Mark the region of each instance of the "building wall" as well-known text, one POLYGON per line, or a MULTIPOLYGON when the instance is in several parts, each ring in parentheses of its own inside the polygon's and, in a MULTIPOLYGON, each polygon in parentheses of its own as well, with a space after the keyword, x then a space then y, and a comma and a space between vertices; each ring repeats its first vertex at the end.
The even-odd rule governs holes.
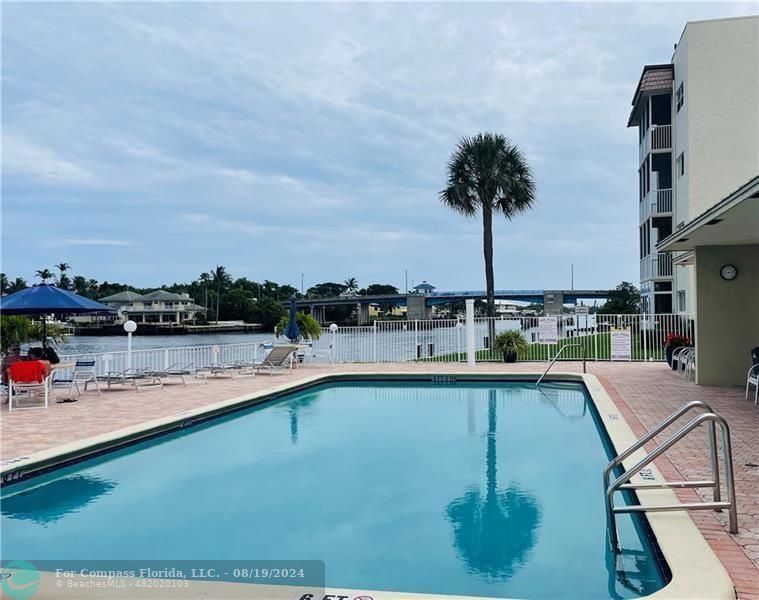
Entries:
MULTIPOLYGON (((673 229, 703 213, 759 172, 759 17, 741 17, 688 23, 673 55, 674 73, 672 104, 673 124, 673 184, 674 204, 673 229), (677 88, 683 83, 685 102, 677 113, 677 88), (677 160, 681 153, 685 153, 685 174, 680 177, 677 160)), ((687 313, 697 309, 693 266, 675 267, 673 310, 678 311, 678 292, 685 291, 687 313)))
POLYGON ((686 143, 674 153, 674 160, 684 148, 686 171, 681 191, 688 196, 688 214, 678 214, 675 228, 680 221, 693 219, 735 190, 759 172, 759 16, 688 23, 675 55, 675 93, 681 79, 685 82, 685 102, 675 126, 685 129, 677 132, 678 141, 686 143))
POLYGON ((689 179, 690 169, 686 169, 686 175, 681 177, 677 168, 677 158, 683 152, 688 152, 689 140, 689 112, 690 106, 689 99, 690 83, 688 75, 689 57, 688 47, 689 43, 688 28, 679 42, 673 57, 674 73, 672 96, 673 148, 672 153, 673 161, 672 168, 673 190, 673 230, 677 229, 679 225, 689 221, 689 179), (677 89, 683 84, 687 100, 678 113, 677 108, 677 89))
POLYGON ((747 372, 750 365, 750 349, 759 345, 759 313, 756 308, 759 290, 759 245, 711 246, 697 248, 695 269, 697 297, 696 336, 697 360, 697 383, 704 385, 745 385, 747 372), (724 281, 720 276, 720 268, 726 264, 736 265, 739 274, 732 282, 724 281))

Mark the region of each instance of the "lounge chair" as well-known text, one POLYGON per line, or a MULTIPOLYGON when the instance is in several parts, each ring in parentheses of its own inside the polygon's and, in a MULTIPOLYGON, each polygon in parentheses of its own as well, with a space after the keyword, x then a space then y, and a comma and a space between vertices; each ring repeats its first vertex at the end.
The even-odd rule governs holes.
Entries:
POLYGON ((193 368, 194 367, 193 363, 176 363, 163 370, 156 370, 148 371, 148 375, 162 379, 160 380, 175 378, 181 381, 182 385, 186 386, 186 382, 185 377, 193 375, 195 372, 193 368))
POLYGON ((207 373, 216 376, 228 374, 230 377, 234 377, 235 372, 239 372, 241 367, 235 364, 219 363, 213 363, 209 365, 197 368, 197 373, 207 373))
POLYGON ((280 346, 274 346, 266 357, 259 363, 255 365, 255 371, 268 371, 270 375, 275 371, 288 370, 292 371, 294 356, 299 347, 292 345, 284 345, 280 346))
POLYGON ((137 369, 131 368, 118 372, 110 372, 99 379, 105 380, 108 388, 115 384, 132 385, 138 393, 140 388, 149 385, 156 385, 163 388, 163 384, 160 378, 151 374, 147 368, 137 369))
POLYGON ((759 347, 756 347, 751 350, 752 365, 747 374, 746 392, 745 399, 749 398, 750 385, 754 385, 755 397, 754 403, 755 405, 759 404, 759 347))
POLYGON ((80 384, 82 384, 84 391, 87 391, 87 387, 89 383, 94 383, 96 389, 99 395, 102 395, 95 370, 96 361, 94 360, 77 360, 70 379, 63 379, 53 378, 52 383, 53 387, 68 387, 68 393, 70 398, 75 388, 77 395, 81 395, 81 391, 80 384))

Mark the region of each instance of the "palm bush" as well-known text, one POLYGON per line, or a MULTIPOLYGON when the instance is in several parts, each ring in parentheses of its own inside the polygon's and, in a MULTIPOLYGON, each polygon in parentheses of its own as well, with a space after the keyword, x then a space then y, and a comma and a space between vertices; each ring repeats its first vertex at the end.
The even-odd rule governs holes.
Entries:
MULTIPOLYGON (((320 338, 321 334, 321 327, 311 314, 300 312, 296 312, 296 320, 302 336, 307 339, 316 340, 320 338)), ((275 332, 277 336, 283 335, 289 321, 289 316, 285 315, 280 320, 275 329, 275 332)))
POLYGON ((506 362, 514 362, 519 354, 526 354, 529 349, 529 344, 521 332, 512 330, 505 331, 497 335, 493 340, 493 349, 495 352, 503 355, 506 362))
POLYGON ((55 345, 64 340, 64 329, 60 325, 53 323, 49 323, 45 328, 46 338, 43 342, 43 326, 41 322, 32 320, 24 316, 6 315, 0 316, 0 349, 3 353, 7 352, 9 347, 15 343, 22 344, 41 342, 50 345, 55 345))

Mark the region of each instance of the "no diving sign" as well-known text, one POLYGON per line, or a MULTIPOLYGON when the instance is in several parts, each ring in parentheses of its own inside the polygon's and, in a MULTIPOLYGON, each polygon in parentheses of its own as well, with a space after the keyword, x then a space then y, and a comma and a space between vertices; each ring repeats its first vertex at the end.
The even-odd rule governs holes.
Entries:
POLYGON ((611 329, 611 361, 629 361, 632 359, 631 352, 631 333, 629 329, 611 329))

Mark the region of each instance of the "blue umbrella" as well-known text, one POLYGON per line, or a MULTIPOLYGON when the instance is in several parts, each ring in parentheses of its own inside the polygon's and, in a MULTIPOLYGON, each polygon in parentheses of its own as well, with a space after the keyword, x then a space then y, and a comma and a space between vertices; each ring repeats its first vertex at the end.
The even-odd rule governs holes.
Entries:
MULTIPOLYGON (((11 315, 41 315, 54 314, 58 315, 100 313, 111 313, 116 312, 105 305, 72 292, 47 284, 39 284, 0 298, 0 314, 11 315)), ((45 321, 43 319, 43 345, 46 337, 45 321)))
POLYGON ((296 298, 294 294, 290 299, 290 304, 289 321, 284 333, 285 336, 292 342, 297 341, 300 337, 300 332, 296 318, 296 298))

